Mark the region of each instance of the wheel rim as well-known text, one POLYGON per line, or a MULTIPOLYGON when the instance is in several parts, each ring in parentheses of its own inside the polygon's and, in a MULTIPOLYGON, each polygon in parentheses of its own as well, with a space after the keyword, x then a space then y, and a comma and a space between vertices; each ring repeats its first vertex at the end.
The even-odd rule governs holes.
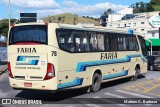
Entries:
POLYGON ((153 66, 151 64, 150 69, 151 70, 153 70, 153 66))
POLYGON ((99 85, 99 81, 97 76, 94 81, 94 86, 96 89, 99 85))

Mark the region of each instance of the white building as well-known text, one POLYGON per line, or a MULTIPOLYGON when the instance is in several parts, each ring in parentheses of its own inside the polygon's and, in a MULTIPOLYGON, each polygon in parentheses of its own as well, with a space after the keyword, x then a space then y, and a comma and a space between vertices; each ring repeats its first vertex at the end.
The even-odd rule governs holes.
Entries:
POLYGON ((107 22, 109 22, 118 21, 122 19, 122 17, 126 16, 126 14, 133 14, 133 8, 124 8, 118 11, 116 12, 118 13, 114 13, 113 15, 113 13, 108 15, 107 22))
POLYGON ((118 11, 117 10, 117 14, 123 14, 121 15, 129 14, 133 14, 133 8, 129 8, 127 7, 122 9, 118 11))
POLYGON ((130 19, 118 20, 117 19, 117 17, 113 15, 112 18, 112 22, 107 21, 109 22, 108 23, 107 27, 114 28, 112 29, 118 28, 122 30, 126 30, 131 29, 135 32, 137 32, 146 37, 146 38, 153 39, 159 39, 159 28, 155 28, 149 24, 148 19, 149 21, 149 18, 155 15, 157 15, 160 13, 157 11, 155 12, 148 12, 144 13, 132 14, 136 17, 130 19), (117 21, 115 21, 116 19, 117 21))
POLYGON ((117 17, 113 15, 112 17, 113 19, 111 20, 113 20, 112 22, 108 22, 107 27, 111 29, 122 30, 126 30, 126 31, 130 29, 132 29, 134 33, 135 32, 136 32, 143 36, 147 39, 151 39, 150 40, 152 43, 153 54, 157 55, 160 54, 160 39, 159 28, 156 28, 151 25, 150 26, 149 19, 150 18, 153 16, 157 15, 157 16, 159 15, 159 11, 155 11, 157 12, 150 12, 134 14, 133 13, 134 17, 132 18, 126 19, 124 18, 123 20, 117 20, 117 18, 117 17), (118 21, 114 21, 115 20, 116 20, 118 21))

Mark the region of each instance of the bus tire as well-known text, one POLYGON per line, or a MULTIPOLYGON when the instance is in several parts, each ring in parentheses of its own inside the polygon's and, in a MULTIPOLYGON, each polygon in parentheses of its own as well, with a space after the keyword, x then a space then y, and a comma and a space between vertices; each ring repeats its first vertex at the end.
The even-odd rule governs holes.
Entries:
POLYGON ((98 73, 94 73, 93 77, 92 78, 92 84, 90 88, 91 93, 92 92, 96 92, 100 90, 102 81, 102 76, 98 73))
POLYGON ((136 81, 138 78, 138 74, 139 76, 140 69, 136 68, 135 71, 135 73, 131 78, 132 81, 136 81))

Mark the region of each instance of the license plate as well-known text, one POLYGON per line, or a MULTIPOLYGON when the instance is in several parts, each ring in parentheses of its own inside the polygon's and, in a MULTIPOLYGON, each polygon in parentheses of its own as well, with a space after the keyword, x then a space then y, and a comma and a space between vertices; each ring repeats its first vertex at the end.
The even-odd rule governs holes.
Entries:
POLYGON ((24 86, 27 87, 32 87, 32 83, 24 83, 24 86))

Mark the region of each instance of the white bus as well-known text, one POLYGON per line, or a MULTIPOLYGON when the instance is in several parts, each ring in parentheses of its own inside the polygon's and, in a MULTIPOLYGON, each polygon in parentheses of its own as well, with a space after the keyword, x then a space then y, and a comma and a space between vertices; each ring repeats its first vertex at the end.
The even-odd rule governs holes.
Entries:
POLYGON ((145 42, 144 38, 136 34, 128 34, 127 32, 123 31, 110 30, 105 28, 99 27, 86 27, 78 25, 72 25, 52 23, 29 23, 27 24, 19 24, 12 26, 9 32, 8 53, 8 64, 9 78, 10 86, 16 89, 47 90, 55 91, 58 90, 75 88, 90 87, 90 91, 94 92, 99 91, 102 83, 104 82, 111 81, 123 78, 130 77, 134 80, 137 80, 138 75, 147 73, 147 61, 145 57, 144 57, 147 53, 145 42))

